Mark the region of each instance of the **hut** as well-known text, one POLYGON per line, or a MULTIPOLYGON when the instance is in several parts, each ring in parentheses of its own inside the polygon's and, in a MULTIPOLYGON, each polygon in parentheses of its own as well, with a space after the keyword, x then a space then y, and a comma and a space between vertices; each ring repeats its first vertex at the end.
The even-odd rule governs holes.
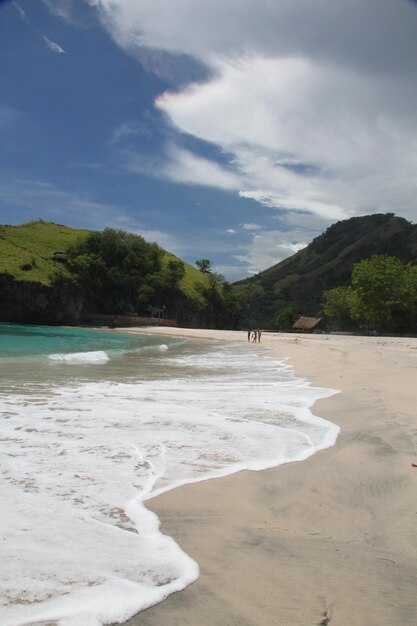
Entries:
POLYGON ((292 331, 299 332, 313 332, 319 325, 321 321, 321 318, 310 317, 304 316, 300 316, 292 326, 292 331))

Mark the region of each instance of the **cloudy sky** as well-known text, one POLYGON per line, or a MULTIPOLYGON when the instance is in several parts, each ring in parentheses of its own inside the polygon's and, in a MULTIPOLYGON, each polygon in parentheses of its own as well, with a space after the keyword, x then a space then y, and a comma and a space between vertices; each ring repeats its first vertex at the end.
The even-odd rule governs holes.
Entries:
POLYGON ((335 221, 357 215, 390 211, 417 222, 417 3, 408 0, 116 0, 2 0, 0 4, 0 223, 18 224, 35 218, 95 229, 111 226, 133 231, 165 247, 190 263, 203 256, 211 259, 215 268, 232 281, 266 268, 303 247, 335 221))

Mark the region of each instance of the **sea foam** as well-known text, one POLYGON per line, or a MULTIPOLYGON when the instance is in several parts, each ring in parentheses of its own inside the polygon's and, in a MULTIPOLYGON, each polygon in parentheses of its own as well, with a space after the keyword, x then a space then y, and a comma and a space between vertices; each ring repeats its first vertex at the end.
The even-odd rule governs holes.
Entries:
POLYGON ((48 355, 48 359, 52 361, 64 363, 80 364, 85 363, 105 363, 109 361, 109 357, 105 351, 100 350, 100 351, 81 352, 73 353, 52 354, 48 355))
POLYGON ((68 626, 91 626, 122 621, 191 583, 198 575, 198 566, 172 539, 160 533, 158 519, 144 504, 150 497, 177 486, 246 469, 257 470, 304 458, 335 443, 339 427, 311 414, 310 408, 317 399, 331 395, 335 391, 315 388, 296 376, 285 361, 265 357, 260 349, 251 345, 183 344, 165 351, 142 352, 126 358, 124 379, 102 378, 56 385, 35 383, 3 396, 3 426, 0 444, 3 489, 0 495, 2 542, 0 549, 2 576, 0 623, 4 626, 20 626, 42 621, 68 626))

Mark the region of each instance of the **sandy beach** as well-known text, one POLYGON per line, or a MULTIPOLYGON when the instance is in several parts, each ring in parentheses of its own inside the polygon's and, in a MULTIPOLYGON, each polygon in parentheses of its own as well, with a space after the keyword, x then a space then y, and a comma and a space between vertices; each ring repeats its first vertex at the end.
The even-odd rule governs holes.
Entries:
MULTIPOLYGON (((260 472, 241 472, 232 476, 185 486, 148 501, 148 505, 160 518, 162 531, 173 537, 199 564, 201 572, 198 582, 126 622, 130 626, 304 626, 317 624, 343 626, 414 626, 417 622, 417 468, 411 465, 417 462, 417 338, 399 338, 263 333, 262 345, 271 349, 271 354, 286 357, 299 375, 308 378, 314 386, 336 388, 341 392, 316 404, 312 412, 339 425, 342 429, 336 445, 303 461, 260 472)), ((232 341, 247 342, 244 332, 155 328, 141 328, 134 331, 232 341)))

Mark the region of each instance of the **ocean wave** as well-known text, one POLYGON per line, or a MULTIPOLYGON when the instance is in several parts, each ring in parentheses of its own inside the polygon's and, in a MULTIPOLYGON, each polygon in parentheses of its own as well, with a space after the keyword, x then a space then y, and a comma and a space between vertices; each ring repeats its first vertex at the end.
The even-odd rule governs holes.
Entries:
POLYGON ((156 352, 165 352, 169 350, 169 346, 167 344, 163 343, 164 344, 155 344, 145 345, 130 351, 131 352, 149 353, 156 352))
POLYGON ((52 361, 64 363, 79 364, 84 364, 82 363, 91 364, 96 364, 105 363, 109 361, 109 355, 104 351, 92 351, 90 352, 64 353, 58 354, 52 354, 48 355, 48 359, 52 361))

